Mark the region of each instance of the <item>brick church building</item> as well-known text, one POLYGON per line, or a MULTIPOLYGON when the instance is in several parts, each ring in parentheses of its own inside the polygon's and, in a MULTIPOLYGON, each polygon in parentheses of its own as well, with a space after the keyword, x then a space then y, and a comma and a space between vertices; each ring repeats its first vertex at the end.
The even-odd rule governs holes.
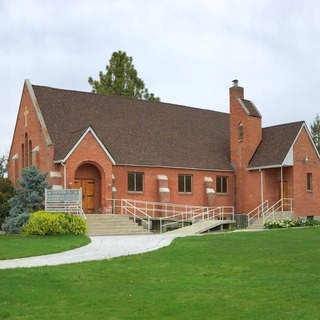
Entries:
POLYGON ((22 169, 31 165, 38 167, 41 172, 48 172, 49 183, 53 189, 83 188, 83 208, 85 213, 109 212, 112 199, 135 199, 144 201, 202 206, 233 206, 235 213, 247 213, 267 200, 271 204, 283 198, 291 198, 295 217, 320 216, 320 158, 304 121, 289 123, 262 128, 262 117, 254 103, 244 98, 244 90, 235 79, 230 90, 230 114, 160 102, 154 102, 33 85, 27 79, 24 85, 9 157, 8 177, 14 184, 22 169))

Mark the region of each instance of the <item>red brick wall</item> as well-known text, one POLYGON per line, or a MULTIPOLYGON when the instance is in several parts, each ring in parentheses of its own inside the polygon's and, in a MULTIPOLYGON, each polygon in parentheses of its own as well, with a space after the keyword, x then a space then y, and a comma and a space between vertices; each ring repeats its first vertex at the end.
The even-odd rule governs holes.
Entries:
POLYGON ((21 148, 25 141, 25 134, 28 133, 28 139, 32 141, 32 149, 39 147, 39 151, 33 155, 33 162, 32 164, 37 166, 41 172, 49 172, 52 170, 53 156, 53 146, 48 146, 46 142, 35 110, 27 86, 24 85, 19 109, 13 139, 9 156, 8 169, 8 176, 11 182, 16 185, 17 173, 20 178, 20 172, 22 168, 22 159, 21 148), (15 173, 15 162, 12 158, 18 154, 18 158, 15 173), (27 125, 25 125, 25 108, 27 108, 28 113, 27 118, 27 125))
MULTIPOLYGON (((305 128, 303 128, 295 143, 293 150, 294 164, 293 166, 282 168, 282 178, 281 175, 281 168, 269 169, 262 170, 263 174, 263 199, 269 201, 269 206, 275 204, 281 197, 281 179, 283 184, 284 192, 287 192, 283 196, 293 199, 294 211, 296 217, 303 216, 309 216, 320 215, 320 199, 319 195, 320 187, 320 172, 318 156, 313 146, 309 136, 305 128), (312 173, 313 179, 313 192, 307 191, 307 173, 312 173), (303 161, 306 157, 308 158, 308 162, 303 161)), ((248 191, 242 203, 242 207, 245 213, 249 212, 261 203, 261 175, 259 171, 252 172, 248 172, 242 185, 248 191)))
POLYGON ((249 162, 261 141, 262 133, 261 118, 247 115, 237 99, 244 99, 244 90, 242 87, 234 86, 230 88, 230 149, 231 161, 235 168, 236 193, 235 200, 235 213, 246 213, 252 210, 255 206, 260 204, 261 200, 260 181, 260 173, 252 171, 248 172, 247 169, 249 162), (241 122, 243 126, 243 139, 239 141, 238 134, 238 127, 241 122))
POLYGON ((320 187, 320 167, 318 155, 312 146, 309 136, 304 127, 294 146, 294 163, 295 165, 293 173, 294 185, 294 208, 296 216, 320 215, 320 199, 319 195, 320 187), (313 183, 311 192, 307 190, 307 173, 312 173, 313 183), (308 162, 303 161, 307 156, 308 162))
POLYGON ((92 177, 97 179, 96 172, 92 173, 93 171, 92 166, 94 166, 100 175, 100 195, 96 198, 100 198, 101 204, 95 203, 98 209, 106 207, 108 205, 107 200, 112 198, 112 163, 91 132, 88 133, 69 157, 66 162, 66 176, 67 186, 71 183, 73 186, 75 178, 87 178, 92 177), (80 167, 80 171, 76 171, 79 169, 80 167))
POLYGON ((206 177, 211 177, 214 182, 214 188, 215 190, 216 178, 217 175, 229 176, 229 193, 225 195, 215 195, 215 206, 233 205, 234 193, 234 182, 233 173, 227 172, 197 171, 194 170, 180 169, 158 168, 142 167, 118 166, 112 168, 115 178, 115 186, 117 190, 117 197, 120 199, 135 199, 144 201, 159 202, 159 194, 157 176, 160 175, 166 175, 168 179, 168 186, 170 190, 170 203, 200 206, 208 206, 207 202, 206 189, 204 179, 206 177), (127 191, 127 176, 129 171, 132 172, 144 172, 144 193, 133 193, 127 191), (178 174, 191 174, 193 177, 193 192, 189 194, 178 193, 178 174))

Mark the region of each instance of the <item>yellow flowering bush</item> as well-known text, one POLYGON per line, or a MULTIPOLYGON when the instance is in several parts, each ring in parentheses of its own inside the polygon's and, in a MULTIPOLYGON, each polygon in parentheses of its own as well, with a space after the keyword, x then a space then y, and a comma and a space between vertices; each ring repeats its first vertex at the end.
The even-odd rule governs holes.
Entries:
POLYGON ((72 234, 77 235, 84 234, 86 231, 87 225, 85 220, 78 216, 62 213, 54 213, 43 211, 38 211, 32 214, 31 213, 28 223, 24 226, 23 231, 24 234, 33 235, 42 235, 65 234, 72 234))

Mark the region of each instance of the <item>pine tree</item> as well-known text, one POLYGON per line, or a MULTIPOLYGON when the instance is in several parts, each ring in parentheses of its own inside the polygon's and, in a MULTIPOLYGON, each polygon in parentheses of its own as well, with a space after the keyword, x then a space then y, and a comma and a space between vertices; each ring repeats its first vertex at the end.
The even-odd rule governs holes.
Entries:
POLYGON ((9 233, 20 233, 24 225, 28 222, 30 214, 39 210, 44 199, 44 194, 45 190, 48 186, 46 179, 48 173, 40 173, 36 167, 32 166, 21 171, 22 179, 17 179, 20 186, 19 188, 15 188, 15 195, 8 201, 10 208, 9 214, 2 225, 2 229, 9 233))
POLYGON ((88 81, 92 88, 93 93, 114 95, 152 101, 160 101, 160 98, 149 92, 144 83, 138 76, 138 74, 134 66, 132 57, 127 56, 126 52, 119 51, 113 53, 108 65, 106 67, 106 71, 105 75, 101 70, 99 73, 99 81, 89 77, 88 81))
POLYGON ((311 131, 311 135, 315 145, 319 153, 320 153, 320 118, 319 114, 317 114, 313 122, 310 126, 311 131))

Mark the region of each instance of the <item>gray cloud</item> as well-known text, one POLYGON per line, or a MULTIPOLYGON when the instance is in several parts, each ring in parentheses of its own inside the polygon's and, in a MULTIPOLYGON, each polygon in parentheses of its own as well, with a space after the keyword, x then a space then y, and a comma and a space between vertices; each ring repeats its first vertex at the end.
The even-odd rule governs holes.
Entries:
POLYGON ((45 1, 39 0, 1 0, 0 5, 0 75, 1 121, 0 132, 1 138, 0 155, 9 150, 22 90, 24 78, 28 78, 35 84, 76 90, 91 91, 87 81, 88 76, 98 77, 98 72, 104 69, 113 51, 124 50, 132 57, 139 74, 150 91, 161 97, 163 101, 228 112, 228 89, 233 79, 237 77, 245 88, 246 97, 254 101, 262 114, 264 126, 305 119, 309 126, 319 111, 318 102, 320 93, 318 89, 319 57, 320 3, 315 0, 303 1, 249 0, 201 0, 196 1, 174 0, 151 1, 107 0, 68 0, 45 1))

